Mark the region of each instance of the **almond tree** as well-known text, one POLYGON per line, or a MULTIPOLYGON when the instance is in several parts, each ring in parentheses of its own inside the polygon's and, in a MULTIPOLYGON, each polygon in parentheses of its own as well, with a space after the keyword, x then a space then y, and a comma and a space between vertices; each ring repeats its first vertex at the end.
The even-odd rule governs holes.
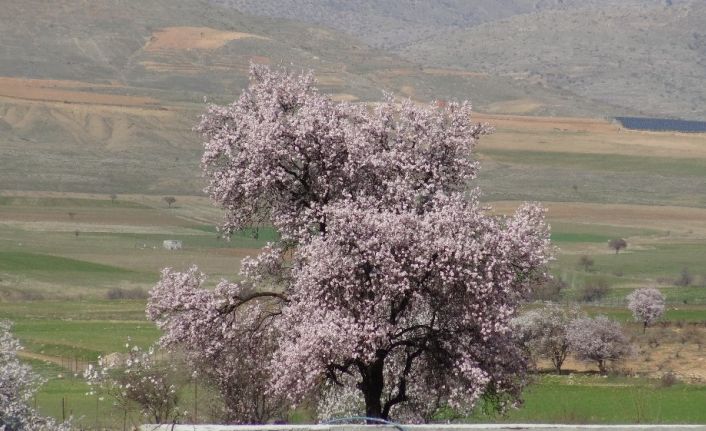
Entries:
POLYGON ((626 337, 619 323, 611 320, 602 315, 595 318, 584 317, 574 320, 570 325, 568 331, 568 338, 572 349, 579 360, 596 362, 601 373, 605 373, 607 369, 607 361, 617 361, 631 354, 632 350, 626 337))
POLYGON ((155 424, 169 423, 177 420, 181 416, 177 406, 179 399, 179 390, 183 383, 176 377, 177 370, 175 365, 167 361, 158 359, 157 352, 153 346, 144 351, 136 346, 131 347, 127 344, 128 353, 123 361, 108 361, 104 358, 100 358, 97 366, 90 365, 84 372, 87 383, 91 388, 91 393, 107 395, 112 398, 115 406, 123 411, 127 418, 127 412, 131 410, 134 405, 138 406, 143 417, 155 424))
POLYGON ((568 333, 570 323, 582 315, 577 307, 565 308, 552 304, 543 308, 529 311, 513 320, 517 328, 517 332, 521 341, 529 351, 533 354, 550 360, 557 373, 561 374, 561 368, 571 349, 568 333))
POLYGON ((652 288, 642 288, 634 291, 627 296, 628 304, 628 308, 632 311, 635 321, 643 322, 643 334, 646 330, 646 328, 657 320, 663 315, 665 308, 665 300, 662 294, 658 289, 652 288))
POLYGON ((63 431, 70 429, 68 423, 58 424, 52 419, 44 417, 30 407, 30 402, 36 393, 42 381, 38 375, 34 374, 29 366, 22 364, 17 356, 17 352, 21 349, 19 342, 10 334, 11 325, 8 321, 0 320, 0 430, 7 431, 48 431, 52 430, 63 431))
POLYGON ((495 217, 478 203, 478 191, 467 192, 478 168, 471 156, 477 139, 489 128, 472 122, 469 104, 449 103, 442 109, 389 99, 373 108, 334 102, 316 91, 312 75, 295 75, 254 65, 250 86, 233 105, 211 107, 198 128, 206 139, 202 162, 211 198, 225 209, 225 233, 263 222, 272 223, 283 239, 267 246, 257 258, 244 261, 239 283, 222 282, 212 294, 202 288, 203 277, 195 268, 185 274, 166 270, 149 303, 148 314, 166 331, 164 342, 199 349, 196 340, 204 340, 208 355, 230 358, 212 366, 239 365, 267 383, 267 394, 297 402, 326 392, 327 384, 356 390, 366 415, 377 418, 403 417, 414 420, 414 406, 446 404, 467 412, 482 395, 500 402, 518 400, 524 382, 525 358, 513 342, 510 321, 532 283, 543 277, 548 258, 549 237, 542 211, 536 204, 522 205, 512 217, 495 217))

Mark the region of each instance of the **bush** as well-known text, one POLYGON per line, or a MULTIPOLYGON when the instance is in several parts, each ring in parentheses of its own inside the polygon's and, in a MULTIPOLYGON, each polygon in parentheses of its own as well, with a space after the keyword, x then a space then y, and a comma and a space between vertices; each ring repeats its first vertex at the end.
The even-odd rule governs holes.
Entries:
POLYGON ((555 277, 542 282, 535 283, 532 287, 529 299, 543 301, 555 301, 560 300, 563 294, 562 291, 567 288, 567 284, 559 278, 555 277))
POLYGON ((681 270, 680 276, 674 283, 675 285, 684 287, 688 286, 692 284, 694 280, 694 277, 690 274, 689 270, 686 267, 681 270))
POLYGON ((665 388, 670 387, 678 383, 679 383, 678 377, 677 377, 675 373, 674 373, 670 371, 666 373, 661 376, 659 386, 665 388))
POLYGON ((582 255, 579 259, 577 266, 587 272, 589 272, 593 270, 594 265, 594 261, 590 256, 586 255, 582 255))
POLYGON ((608 283, 602 279, 601 279, 585 283, 580 292, 580 300, 587 302, 594 302, 602 299, 607 296, 610 290, 608 283))
POLYGON ((106 298, 109 300, 137 299, 147 299, 149 294, 141 288, 137 287, 128 289, 118 287, 109 289, 106 293, 106 298))

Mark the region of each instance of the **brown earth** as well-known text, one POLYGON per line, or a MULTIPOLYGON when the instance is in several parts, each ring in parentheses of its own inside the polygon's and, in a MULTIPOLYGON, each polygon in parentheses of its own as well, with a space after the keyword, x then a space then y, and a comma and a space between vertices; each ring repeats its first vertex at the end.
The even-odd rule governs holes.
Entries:
POLYGON ((0 97, 38 101, 107 105, 130 106, 156 105, 160 102, 152 97, 118 95, 114 94, 99 93, 94 91, 80 91, 90 89, 121 88, 117 85, 95 84, 86 82, 57 80, 40 80, 5 77, 0 77, 0 97))
POLYGON ((154 33, 149 41, 144 48, 147 51, 170 50, 187 50, 194 49, 211 50, 219 48, 231 41, 240 39, 251 38, 265 40, 269 40, 269 38, 249 33, 223 31, 206 27, 167 27, 154 33))

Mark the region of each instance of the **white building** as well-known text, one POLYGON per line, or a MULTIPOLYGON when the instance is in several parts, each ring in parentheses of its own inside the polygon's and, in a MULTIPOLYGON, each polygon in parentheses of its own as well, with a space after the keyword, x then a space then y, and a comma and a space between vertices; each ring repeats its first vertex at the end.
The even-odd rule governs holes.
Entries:
POLYGON ((167 240, 163 241, 163 248, 169 250, 178 250, 182 249, 182 241, 178 240, 167 240))

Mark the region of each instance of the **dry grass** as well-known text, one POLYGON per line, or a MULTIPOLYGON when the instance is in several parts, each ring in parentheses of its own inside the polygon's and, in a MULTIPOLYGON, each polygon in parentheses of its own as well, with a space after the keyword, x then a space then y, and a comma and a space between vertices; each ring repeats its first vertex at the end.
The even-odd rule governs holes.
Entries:
MULTIPOLYGON (((662 231, 670 231, 671 235, 682 234, 692 239, 702 238, 706 237, 706 209, 670 206, 649 206, 639 205, 543 202, 543 206, 548 209, 548 220, 584 224, 595 224, 626 227, 654 229, 662 231)), ((509 201, 491 202, 494 212, 507 214, 511 213, 519 206, 520 202, 509 201)))
MULTIPOLYGON (((480 140, 479 150, 509 150, 596 154, 616 154, 638 156, 682 158, 706 158, 706 134, 697 134, 670 132, 653 132, 625 130, 615 123, 598 119, 550 117, 535 117, 511 115, 494 115, 486 113, 475 113, 474 120, 487 122, 496 128, 496 133, 480 140)), ((536 102, 529 100, 518 100, 503 103, 498 109, 537 109, 536 102)))
POLYGON ((170 50, 187 50, 191 49, 210 50, 221 48, 230 41, 249 38, 265 40, 269 40, 269 38, 249 33, 224 31, 206 27, 168 27, 155 32, 144 48, 147 51, 170 50))
POLYGON ((492 103, 485 107, 485 113, 495 113, 499 112, 517 114, 530 114, 539 110, 545 105, 540 102, 530 99, 518 99, 514 100, 504 101, 492 103))
POLYGON ((114 94, 98 93, 94 91, 80 91, 90 89, 119 88, 114 85, 97 84, 75 81, 47 80, 39 80, 18 78, 0 77, 0 97, 38 101, 107 105, 130 106, 157 105, 159 101, 151 97, 118 95, 114 94))
MULTIPOLYGON (((640 334, 633 337, 633 346, 636 352, 633 356, 613 365, 618 368, 654 378, 660 378, 668 372, 673 372, 680 381, 706 383, 706 351, 703 346, 706 341, 706 328, 702 326, 690 325, 682 328, 672 326, 668 327, 656 327, 648 328, 646 334, 640 334), (648 340, 653 340, 652 345, 648 344, 648 340)), ((578 361, 569 356, 563 366, 564 370, 587 371, 597 371, 596 364, 578 361)), ((539 367, 548 369, 552 367, 548 361, 539 361, 539 367)))

